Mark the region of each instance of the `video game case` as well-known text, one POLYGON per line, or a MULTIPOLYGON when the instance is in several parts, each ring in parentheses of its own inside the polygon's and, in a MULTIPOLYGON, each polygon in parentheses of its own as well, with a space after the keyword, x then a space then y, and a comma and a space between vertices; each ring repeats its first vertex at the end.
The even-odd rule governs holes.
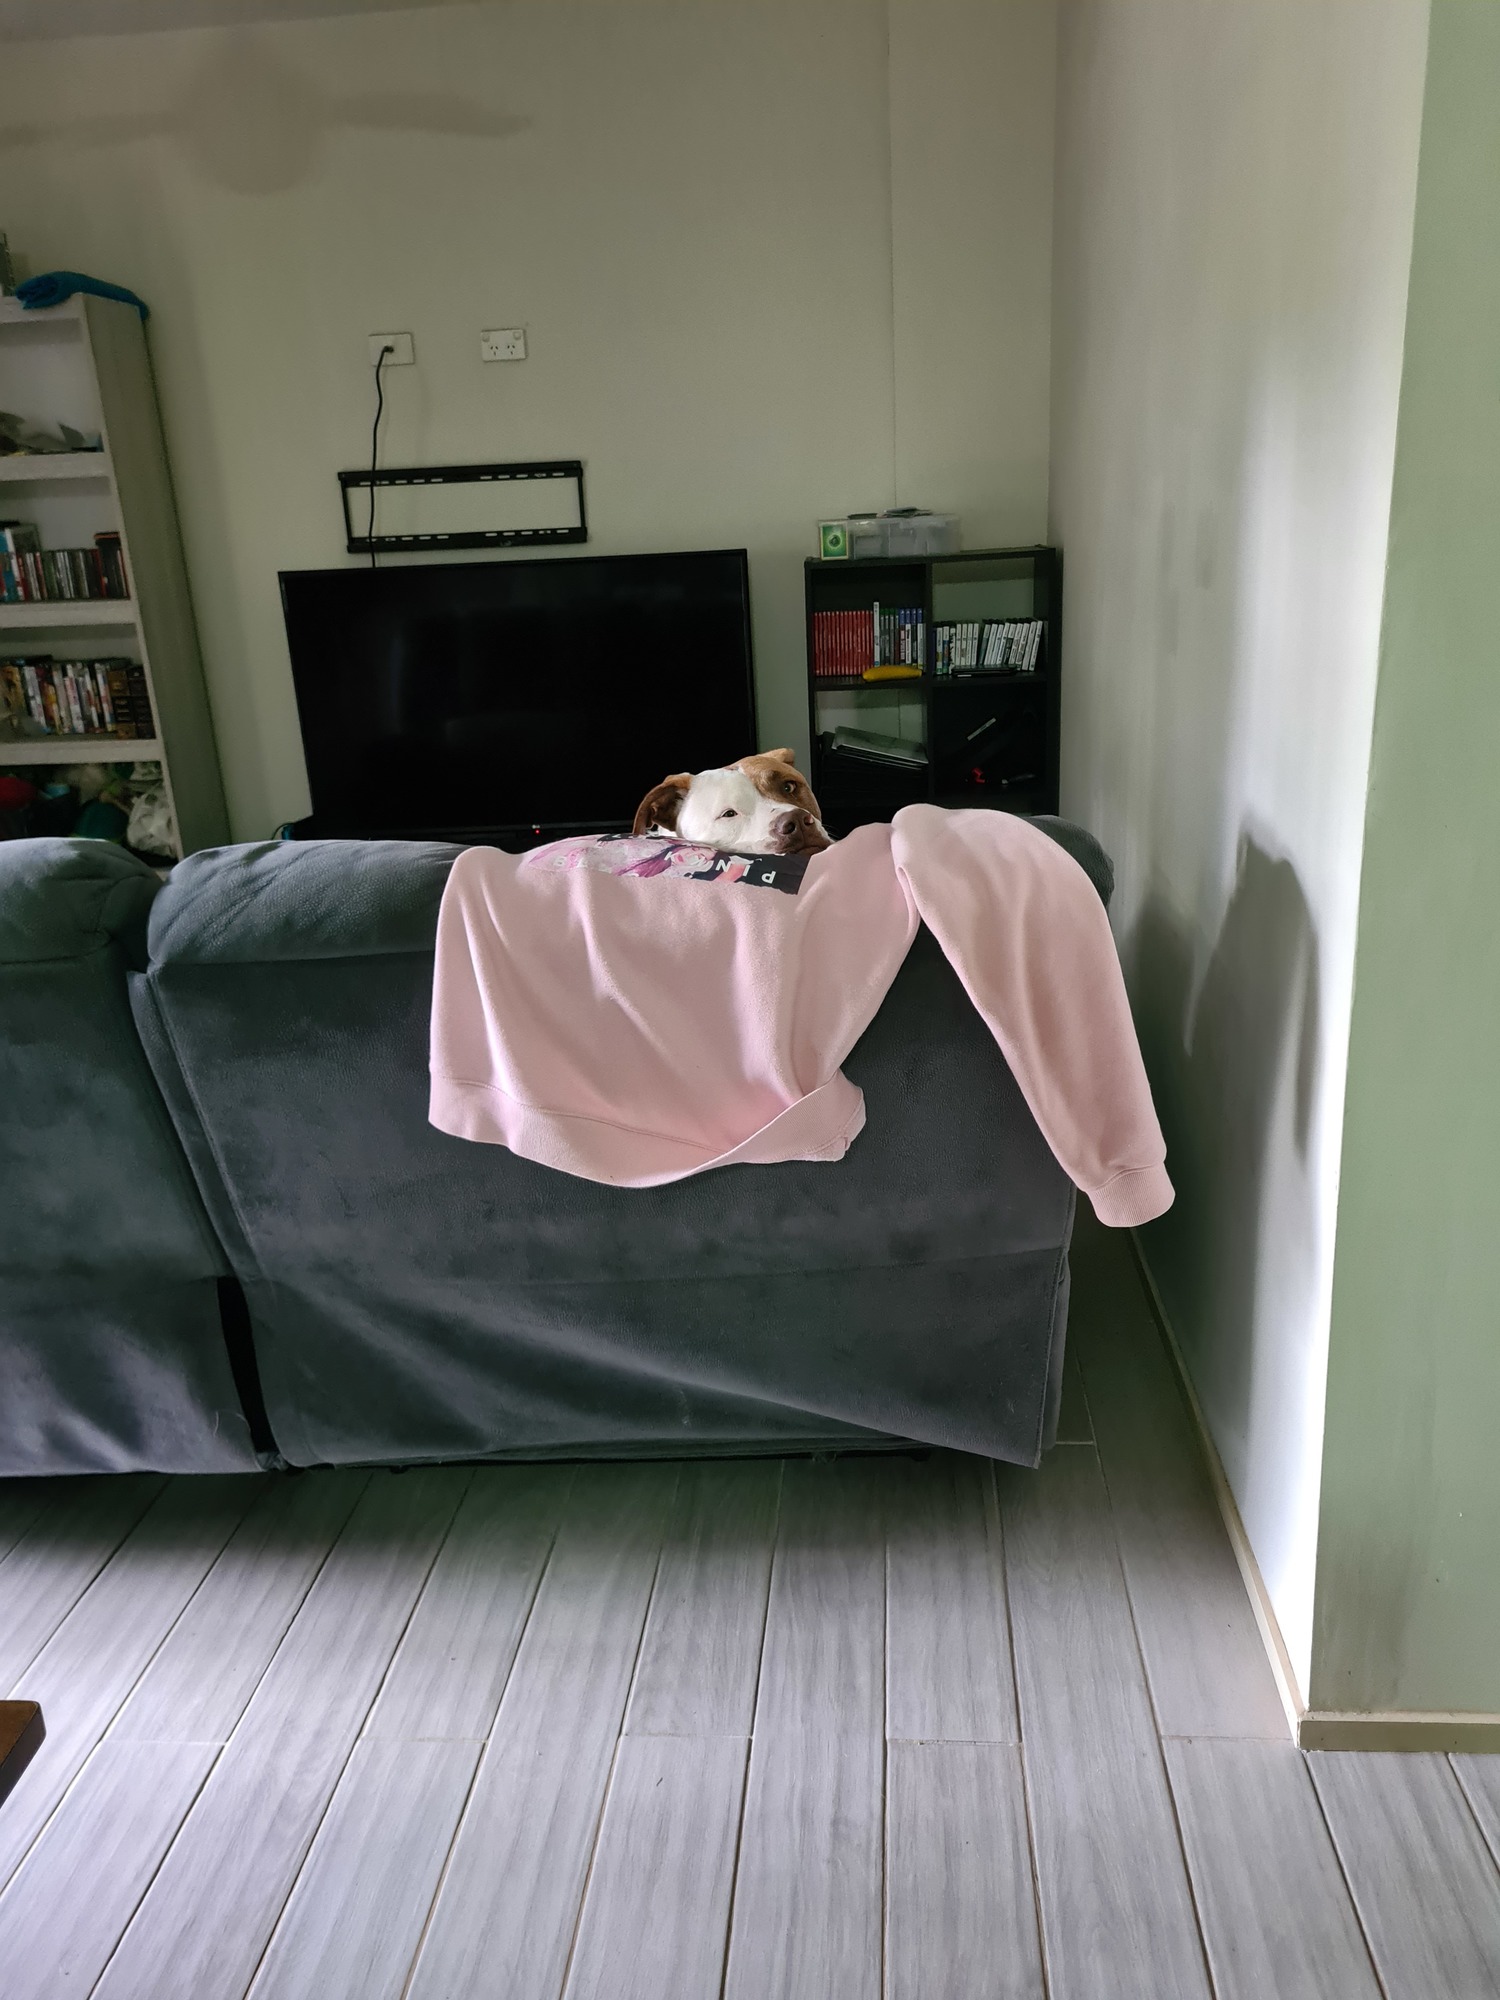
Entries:
POLYGON ((7 660, 0 663, 0 707, 8 718, 26 719, 30 712, 22 666, 19 660, 7 660))
POLYGON ((128 661, 127 669, 138 737, 150 739, 156 735, 156 727, 144 667, 138 662, 128 661))
POLYGON ((94 540, 104 579, 103 596, 126 599, 131 595, 125 568, 122 538, 118 531, 105 531, 95 535, 94 540))
POLYGON ((67 710, 74 732, 81 735, 90 733, 90 718, 79 675, 72 663, 66 663, 62 670, 63 689, 67 710))

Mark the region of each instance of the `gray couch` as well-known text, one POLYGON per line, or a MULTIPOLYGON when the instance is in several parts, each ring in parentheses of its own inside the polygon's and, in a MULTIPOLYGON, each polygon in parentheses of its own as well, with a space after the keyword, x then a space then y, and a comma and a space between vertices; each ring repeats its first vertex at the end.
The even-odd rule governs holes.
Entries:
MULTIPOLYGON (((94 842, 35 841, 0 845, 0 909, 27 887, 0 935, 0 1022, 43 1022, 25 1053, 30 1111, 3 1111, 4 1158, 33 1218, 62 1203, 69 1219, 0 1246, 0 1361, 28 1383, 25 1418, 0 1424, 0 1472, 213 1467, 259 1460, 314 1463, 855 1448, 912 1439, 1034 1464, 1056 1423, 1074 1197, 994 1044, 933 941, 923 932, 846 1071, 866 1091, 868 1127, 841 1164, 734 1168, 647 1192, 601 1187, 435 1131, 426 1121, 428 1012, 435 917, 454 848, 414 842, 263 844, 194 855, 161 887, 125 855, 94 842), (70 1179, 90 1141, 102 1149, 86 1177, 70 1179)), ((1056 829, 1107 892, 1108 863, 1085 834, 1056 829)))
POLYGON ((126 992, 127 968, 144 960, 147 916, 158 885, 151 871, 105 842, 40 839, 0 843, 0 1473, 253 1469, 256 1460, 222 1332, 220 1288, 233 1282, 136 1035, 126 992))

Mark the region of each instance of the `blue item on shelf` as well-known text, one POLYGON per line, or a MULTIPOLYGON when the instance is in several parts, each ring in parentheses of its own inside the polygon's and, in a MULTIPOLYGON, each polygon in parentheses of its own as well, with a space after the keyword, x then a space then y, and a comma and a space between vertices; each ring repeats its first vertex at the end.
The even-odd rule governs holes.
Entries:
POLYGON ((150 310, 139 297, 129 290, 76 272, 63 270, 36 275, 17 284, 15 295, 25 309, 33 310, 54 307, 80 292, 121 301, 135 307, 144 321, 150 310))
POLYGON ((118 805, 102 799, 94 799, 84 804, 72 829, 73 838, 100 839, 120 843, 124 842, 128 827, 129 815, 118 805))

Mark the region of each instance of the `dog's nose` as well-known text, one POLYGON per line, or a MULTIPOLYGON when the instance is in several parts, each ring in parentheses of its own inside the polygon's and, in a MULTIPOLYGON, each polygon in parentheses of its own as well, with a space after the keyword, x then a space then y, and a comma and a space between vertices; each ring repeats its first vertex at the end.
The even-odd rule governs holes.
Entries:
POLYGON ((803 808, 793 808, 778 814, 772 824, 772 836, 780 853, 793 853, 821 848, 829 843, 814 814, 803 808))

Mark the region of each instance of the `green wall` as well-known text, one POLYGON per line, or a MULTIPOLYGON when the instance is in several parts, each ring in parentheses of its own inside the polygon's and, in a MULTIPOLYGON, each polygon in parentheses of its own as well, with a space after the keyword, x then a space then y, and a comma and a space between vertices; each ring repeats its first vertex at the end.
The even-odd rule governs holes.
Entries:
POLYGON ((1491 0, 1437 0, 1433 6, 1361 896, 1335 1267, 1310 1700, 1315 1709, 1500 1712, 1500 690, 1500 7, 1491 0))

